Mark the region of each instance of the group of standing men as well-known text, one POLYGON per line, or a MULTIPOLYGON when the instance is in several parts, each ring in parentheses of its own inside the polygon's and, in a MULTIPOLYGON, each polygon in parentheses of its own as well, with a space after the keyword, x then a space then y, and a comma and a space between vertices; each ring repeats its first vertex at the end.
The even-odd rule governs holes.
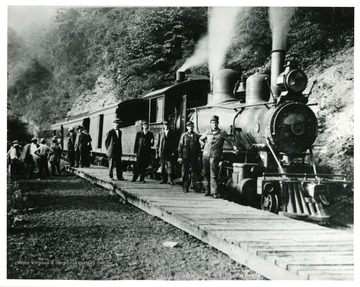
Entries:
POLYGON ((48 165, 50 161, 52 175, 55 175, 56 171, 60 176, 60 160, 62 148, 56 137, 53 137, 51 146, 46 145, 46 141, 44 138, 40 139, 40 143, 38 144, 37 138, 32 138, 30 143, 27 144, 22 148, 17 140, 13 141, 12 145, 9 150, 7 155, 10 168, 10 175, 13 180, 20 179, 24 177, 24 172, 28 172, 27 178, 32 179, 33 177, 35 166, 38 165, 39 171, 39 175, 40 179, 45 179, 49 177, 49 172, 48 165))
POLYGON ((77 134, 72 126, 69 130, 67 146, 68 148, 68 160, 71 167, 90 167, 90 156, 92 148, 91 144, 92 138, 88 133, 87 129, 84 129, 81 125, 77 127, 77 134))
MULTIPOLYGON (((194 123, 190 121, 186 123, 187 131, 181 137, 177 147, 178 155, 178 161, 182 166, 182 177, 183 191, 188 193, 191 181, 191 176, 190 169, 192 172, 192 181, 195 192, 202 192, 202 170, 207 183, 204 186, 205 192, 205 196, 219 197, 219 184, 218 180, 219 170, 219 166, 223 153, 223 147, 224 141, 228 142, 238 155, 238 149, 234 142, 229 136, 226 131, 219 129, 219 117, 215 115, 210 118, 211 129, 204 132, 201 136, 194 131, 194 123), (203 153, 201 156, 201 149, 203 146, 203 153)), ((161 174, 161 179, 160 184, 168 183, 173 186, 173 159, 175 155, 176 145, 175 134, 169 127, 169 122, 163 121, 163 130, 159 133, 156 148, 156 157, 160 160, 161 174)), ((142 121, 142 130, 136 134, 134 149, 137 160, 134 169, 133 179, 130 181, 135 182, 140 175, 140 182, 145 182, 145 172, 151 160, 151 148, 154 144, 154 135, 149 129, 149 125, 147 121, 142 121)), ((122 145, 120 125, 120 119, 114 119, 114 128, 107 133, 105 143, 109 160, 109 177, 113 180, 113 168, 116 167, 117 175, 117 180, 124 180, 121 167, 122 145)))
POLYGON ((212 196, 216 198, 220 197, 219 186, 219 164, 223 155, 223 147, 224 141, 228 142, 237 154, 239 153, 238 149, 234 141, 229 136, 226 131, 219 129, 219 117, 215 115, 210 118, 211 129, 204 132, 201 136, 194 132, 194 123, 190 121, 187 124, 187 132, 182 135, 179 142, 178 149, 179 158, 178 162, 183 164, 182 171, 183 191, 188 193, 190 184, 190 166, 193 174, 193 187, 196 192, 201 192, 201 186, 202 169, 206 184, 204 185, 205 192, 205 196, 212 196), (203 153, 201 156, 201 149, 203 146, 203 153), (201 157, 202 159, 202 168, 201 165, 201 157))

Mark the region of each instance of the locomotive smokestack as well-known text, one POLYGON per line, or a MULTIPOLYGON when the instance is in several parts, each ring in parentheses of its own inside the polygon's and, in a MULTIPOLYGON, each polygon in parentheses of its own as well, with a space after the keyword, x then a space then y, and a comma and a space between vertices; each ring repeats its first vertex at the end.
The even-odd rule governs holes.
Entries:
POLYGON ((293 15, 295 11, 295 7, 269 7, 269 15, 270 25, 272 33, 272 49, 271 74, 271 89, 273 93, 274 97, 278 97, 281 93, 280 89, 276 86, 276 79, 283 70, 283 68, 285 61, 285 54, 287 35, 288 30, 290 26, 290 22, 293 15))
POLYGON ((176 83, 179 83, 185 81, 185 71, 179 71, 179 69, 176 73, 176 83))
POLYGON ((285 55, 286 51, 283 49, 275 49, 272 51, 271 68, 271 89, 274 96, 276 98, 280 95, 281 91, 277 85, 276 82, 277 77, 283 72, 285 61, 285 55))
POLYGON ((213 78, 212 87, 213 89, 212 94, 209 94, 208 101, 208 105, 215 105, 224 102, 233 100, 237 100, 234 94, 234 90, 237 82, 240 78, 239 74, 233 70, 229 69, 224 69, 214 74, 213 78))

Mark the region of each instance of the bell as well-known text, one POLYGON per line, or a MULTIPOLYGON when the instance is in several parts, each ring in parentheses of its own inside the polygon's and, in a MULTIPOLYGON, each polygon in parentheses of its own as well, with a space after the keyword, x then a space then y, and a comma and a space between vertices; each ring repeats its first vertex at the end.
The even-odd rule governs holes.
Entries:
POLYGON ((237 90, 235 91, 236 95, 238 93, 244 93, 246 92, 246 88, 245 83, 244 81, 241 81, 238 86, 237 90))
POLYGON ((236 86, 234 92, 235 96, 240 99, 240 102, 243 103, 245 102, 246 90, 246 78, 242 77, 240 82, 236 86))

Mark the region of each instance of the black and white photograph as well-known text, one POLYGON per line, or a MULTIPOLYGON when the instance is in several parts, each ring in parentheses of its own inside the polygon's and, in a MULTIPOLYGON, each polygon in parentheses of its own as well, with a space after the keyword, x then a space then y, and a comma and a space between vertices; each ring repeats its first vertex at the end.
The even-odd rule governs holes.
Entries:
POLYGON ((355 284, 358 278, 355 252, 357 239, 354 214, 355 176, 354 141, 356 124, 354 71, 359 70, 355 65, 355 1, 302 2, 298 4, 281 1, 192 1, 161 2, 123 1, 76 1, 7 1, 3 5, 3 56, 5 61, 2 86, 7 98, 3 97, 3 151, 3 178, 2 235, 1 286, 49 286, 115 284, 231 284, 293 284, 289 280, 310 284, 355 284))

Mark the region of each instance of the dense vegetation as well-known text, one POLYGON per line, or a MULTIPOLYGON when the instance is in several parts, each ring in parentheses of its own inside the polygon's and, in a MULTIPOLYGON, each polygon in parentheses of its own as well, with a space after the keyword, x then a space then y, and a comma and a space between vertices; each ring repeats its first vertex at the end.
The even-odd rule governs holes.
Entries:
MULTIPOLYGON (((67 8, 58 10, 55 22, 49 25, 30 30, 26 35, 20 35, 10 28, 8 32, 8 101, 13 116, 21 117, 33 127, 43 127, 66 115, 76 98, 85 91, 91 91, 100 77, 110 80, 112 90, 117 96, 118 100, 139 97, 152 90, 160 88, 172 83, 174 73, 193 52, 196 44, 202 35, 207 34, 208 9, 204 7, 165 7, 111 8, 67 8)), ((299 54, 304 66, 321 60, 329 53, 347 46, 353 46, 354 8, 297 8, 291 23, 288 40, 289 52, 299 54)), ((268 9, 264 7, 252 8, 237 21, 233 43, 227 55, 227 66, 244 72, 251 71, 267 64, 271 49, 271 35, 268 19, 268 9)), ((207 64, 195 69, 197 73, 208 74, 207 64)))

